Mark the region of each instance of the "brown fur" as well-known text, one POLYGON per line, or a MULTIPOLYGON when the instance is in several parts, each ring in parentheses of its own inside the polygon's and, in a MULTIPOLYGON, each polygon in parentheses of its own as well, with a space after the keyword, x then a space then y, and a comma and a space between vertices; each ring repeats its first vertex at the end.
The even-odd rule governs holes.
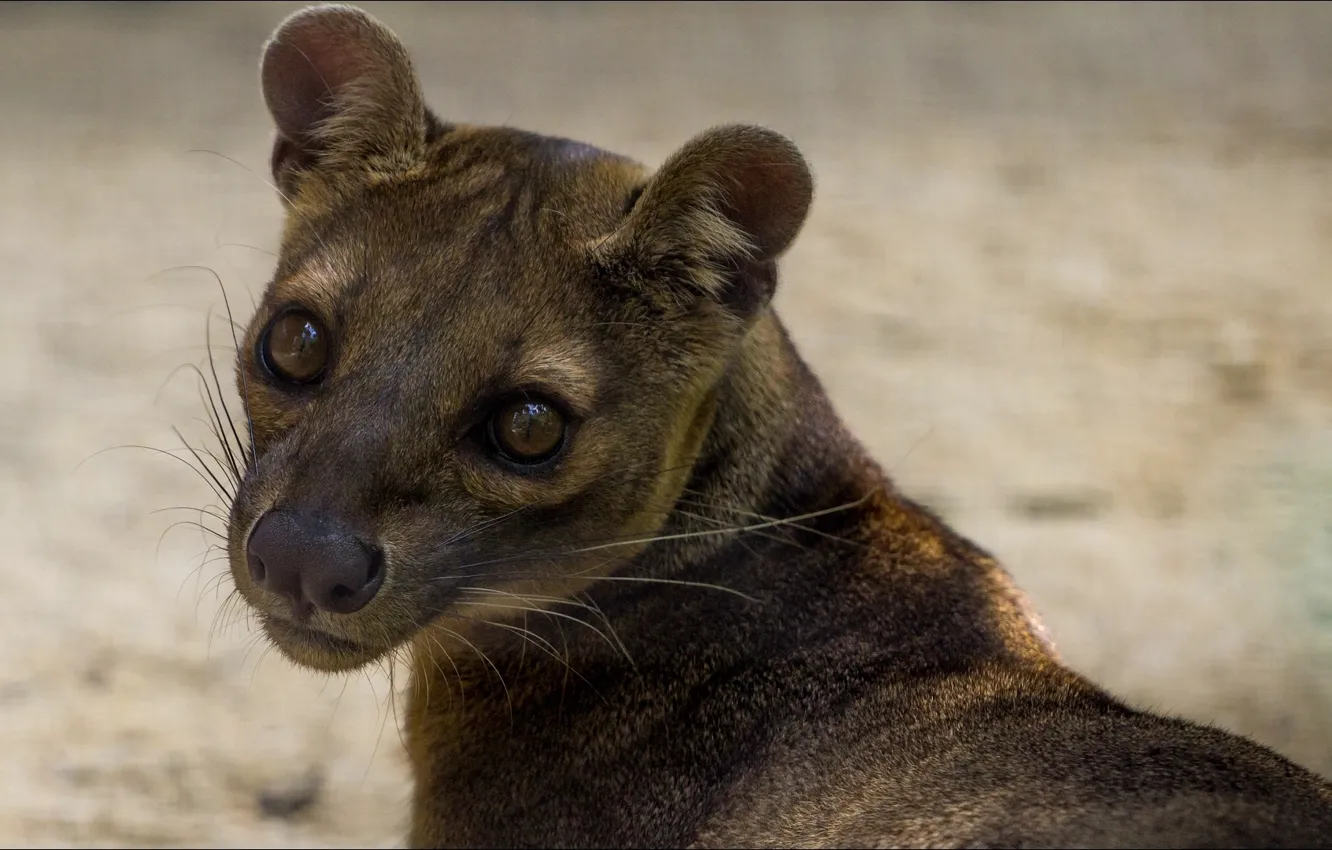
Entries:
POLYGON ((278 129, 272 167, 289 212, 276 274, 241 344, 237 376, 254 443, 229 523, 233 577, 278 647, 297 663, 327 671, 349 670, 404 648, 413 669, 406 734, 415 780, 412 846, 1332 846, 1332 789, 1259 745, 1209 728, 1133 710, 1063 666, 1008 575, 993 559, 898 492, 843 425, 770 307, 778 258, 797 235, 812 198, 812 177, 792 143, 761 127, 718 127, 690 141, 657 171, 583 144, 509 129, 444 124, 427 110, 404 47, 385 27, 350 7, 314 7, 285 21, 264 52, 263 90, 278 129), (388 573, 375 599, 354 614, 313 614, 322 641, 295 632, 285 602, 254 584, 246 569, 246 541, 259 516, 273 507, 334 517, 384 548, 388 573), (494 405, 518 392, 555 398, 570 420, 568 448, 548 469, 520 472, 498 463, 472 435, 494 405), (332 354, 320 383, 290 387, 265 374, 254 352, 271 317, 296 303, 325 324, 332 354))

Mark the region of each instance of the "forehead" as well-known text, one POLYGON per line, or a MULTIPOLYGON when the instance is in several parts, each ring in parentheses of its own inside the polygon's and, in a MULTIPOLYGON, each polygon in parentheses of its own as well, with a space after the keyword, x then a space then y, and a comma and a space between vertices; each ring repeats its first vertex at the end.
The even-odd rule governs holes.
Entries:
POLYGON ((487 278, 502 291, 549 272, 560 273, 584 258, 589 244, 613 231, 624 217, 628 200, 644 178, 644 169, 636 162, 582 143, 510 129, 445 126, 433 140, 424 166, 406 175, 355 174, 318 177, 300 190, 291 209, 277 278, 320 269, 327 284, 338 289, 370 278, 416 286, 414 279, 434 276, 438 284, 458 285, 487 278))
POLYGON ((294 301, 315 310, 339 327, 345 365, 410 356, 425 349, 480 371, 493 370, 496 358, 515 357, 524 362, 572 359, 602 311, 586 266, 589 248, 622 222, 628 200, 644 178, 644 169, 633 161, 577 142, 511 130, 450 127, 432 143, 429 161, 417 174, 387 177, 360 175, 339 185, 336 175, 303 187, 293 204, 278 273, 266 300, 272 310, 294 301))
POLYGON ((431 142, 423 164, 409 172, 389 174, 363 171, 317 175, 298 191, 290 212, 286 242, 300 255, 319 249, 315 232, 347 238, 369 237, 404 248, 422 244, 428 238, 462 244, 480 239, 509 240, 528 247, 549 247, 580 242, 611 230, 624 216, 629 195, 645 180, 645 169, 633 160, 575 141, 509 129, 445 126, 431 142))

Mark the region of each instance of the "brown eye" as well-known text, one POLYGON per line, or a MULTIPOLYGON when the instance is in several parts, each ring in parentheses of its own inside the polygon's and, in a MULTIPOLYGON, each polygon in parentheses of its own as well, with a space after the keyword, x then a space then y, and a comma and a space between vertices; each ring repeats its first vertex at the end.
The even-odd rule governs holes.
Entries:
POLYGON ((327 334, 318 320, 307 312, 295 310, 283 314, 273 321, 261 340, 261 359, 267 370, 280 380, 296 383, 308 383, 321 376, 328 358, 328 345, 327 334))
POLYGON ((540 400, 518 400, 504 405, 492 416, 490 428, 492 440, 495 446, 507 459, 520 464, 536 464, 548 459, 558 452, 563 445, 566 427, 564 418, 554 407, 540 400))

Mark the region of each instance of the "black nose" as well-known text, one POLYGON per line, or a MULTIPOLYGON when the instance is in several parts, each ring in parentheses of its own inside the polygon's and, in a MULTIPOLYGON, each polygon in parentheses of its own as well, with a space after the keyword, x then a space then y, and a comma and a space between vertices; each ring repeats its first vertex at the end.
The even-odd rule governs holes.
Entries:
POLYGON ((334 522, 284 510, 273 510, 265 514, 256 525, 248 541, 247 554, 251 577, 261 588, 290 598, 296 617, 308 616, 311 606, 329 613, 350 614, 363 608, 374 596, 382 584, 384 570, 382 553, 365 545, 361 540, 334 522))

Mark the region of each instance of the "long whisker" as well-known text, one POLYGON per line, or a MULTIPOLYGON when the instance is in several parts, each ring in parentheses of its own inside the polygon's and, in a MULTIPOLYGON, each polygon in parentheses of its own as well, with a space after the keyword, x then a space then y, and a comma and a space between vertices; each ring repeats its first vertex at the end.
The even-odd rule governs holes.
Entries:
MULTIPOLYGON (((480 523, 462 530, 441 544, 441 549, 473 537, 526 510, 543 505, 554 496, 528 502, 499 516, 484 520, 480 523)), ((647 465, 652 461, 645 461, 640 463, 623 466, 601 473, 589 481, 587 486, 591 486, 602 481, 611 475, 631 473, 639 467, 647 465)), ((697 459, 691 459, 687 462, 660 470, 656 475, 661 476, 691 468, 697 459)))
POLYGON ((172 430, 185 448, 199 461, 201 467, 216 486, 216 492, 223 501, 230 501, 230 492, 213 471, 204 461, 200 451, 188 442, 177 428, 173 426, 172 430))
POLYGON ((368 776, 382 741, 384 728, 387 724, 389 717, 393 716, 395 728, 405 750, 406 746, 402 739, 402 731, 397 719, 394 678, 390 659, 387 666, 382 668, 388 680, 388 686, 385 704, 381 704, 380 709, 388 708, 384 715, 374 748, 367 763, 360 783, 363 788, 368 776))
POLYGON ((229 443, 224 436, 220 415, 212 395, 211 387, 199 371, 201 379, 199 383, 198 394, 200 403, 208 414, 207 418, 194 417, 194 419, 204 425, 220 446, 223 453, 223 458, 218 459, 224 473, 233 481, 239 481, 239 472, 234 454, 229 443))
MULTIPOLYGON (((200 449, 208 454, 218 466, 220 473, 230 482, 239 482, 240 478, 231 449, 222 435, 217 421, 211 412, 208 419, 200 417, 192 417, 194 421, 202 424, 222 448, 223 456, 219 457, 211 450, 202 445, 200 449)), ((202 403, 203 399, 202 391, 199 395, 202 403)))
MULTIPOLYGON (((533 606, 509 605, 501 603, 485 602, 469 599, 468 604, 474 606, 496 608, 505 610, 526 611, 537 613, 574 622, 591 630, 614 650, 619 651, 621 647, 607 635, 594 625, 577 617, 560 612, 533 606)), ((464 591, 473 590, 470 588, 463 588, 464 591)))
MULTIPOLYGON (((229 474, 228 464, 225 458, 219 457, 215 452, 204 445, 199 445, 194 449, 203 453, 214 462, 216 470, 220 475, 224 477, 229 485, 233 483, 229 474)), ((195 417, 195 420, 203 423, 207 425, 206 421, 195 417)), ((210 432, 216 433, 215 429, 210 428, 210 432)), ((238 479, 234 483, 240 483, 238 479)))
MULTIPOLYGON (((747 510, 720 502, 713 499, 703 492, 686 487, 681 492, 697 501, 700 506, 727 511, 754 519, 765 521, 775 521, 779 518, 747 510)), ((809 527, 799 522, 792 522, 788 524, 794 528, 828 540, 856 547, 869 548, 869 544, 840 536, 809 527)), ((794 545, 795 541, 786 541, 794 545)))
MULTIPOLYGON (((241 397, 242 411, 245 417, 249 439, 248 452, 242 444, 242 455, 247 459, 246 468, 251 467, 256 461, 255 452, 255 440, 253 419, 248 406, 248 388, 246 380, 246 370, 242 368, 237 370, 241 383, 241 397)), ((238 357, 240 353, 239 339, 236 332, 236 325, 229 301, 229 297, 219 277, 218 281, 230 325, 235 353, 238 357)), ((209 349, 210 365, 212 364, 212 348, 209 349)), ((237 436, 237 443, 240 444, 240 438, 237 436)))
POLYGON ((262 182, 290 204, 292 202, 291 198, 272 182, 261 176, 248 166, 236 159, 220 152, 207 149, 190 149, 185 151, 186 154, 204 153, 213 155, 221 158, 243 169, 262 182))
POLYGON ((213 518, 225 523, 229 518, 219 510, 213 506, 204 506, 200 507, 190 506, 169 506, 149 511, 150 516, 171 511, 183 511, 205 515, 213 518))
POLYGON ((605 625, 607 630, 614 639, 630 666, 637 670, 637 666, 623 641, 618 634, 609 618, 599 605, 595 601, 592 597, 588 596, 586 605, 592 609, 601 619, 605 625))
MULTIPOLYGON (((211 652, 213 639, 218 634, 219 624, 234 601, 240 598, 239 589, 234 589, 216 610, 209 629, 206 647, 206 657, 211 658, 211 652)), ((222 628, 227 628, 229 624, 222 626, 222 628)), ((262 636, 256 633, 255 638, 262 636)))
MULTIPOLYGON (((615 559, 607 558, 587 569, 569 573, 547 573, 531 571, 508 571, 439 576, 431 580, 437 582, 477 579, 538 579, 542 581, 618 581, 665 584, 714 590, 737 596, 751 602, 759 602, 756 598, 735 589, 715 584, 674 579, 625 576, 598 575, 594 572, 615 559)), ((554 563, 559 557, 569 557, 579 553, 575 551, 540 554, 527 554, 484 562, 485 564, 508 563, 554 563)), ((460 568, 478 565, 471 564, 460 568)))
MULTIPOLYGON (((671 585, 719 591, 733 595, 752 603, 759 603, 759 599, 737 590, 720 585, 682 580, 646 577, 626 576, 583 576, 571 575, 567 578, 584 578, 594 581, 619 581, 671 585)), ((549 578, 564 578, 564 576, 553 576, 549 578)))
MULTIPOLYGON (((531 642, 563 665, 567 673, 571 673, 576 676, 594 692, 602 701, 606 702, 604 697, 589 680, 571 666, 567 657, 560 655, 549 641, 529 630, 508 624, 477 618, 465 618, 481 624, 498 628, 518 634, 531 642)), ((512 703, 510 707, 512 712, 512 703)))
MULTIPOLYGON (((219 571, 215 576, 206 583, 200 592, 200 597, 196 605, 202 602, 202 597, 211 591, 215 592, 219 590, 224 582, 232 576, 229 568, 219 571)), ((207 563, 229 562, 229 556, 224 553, 214 558, 210 559, 207 563)))
POLYGON ((185 458, 175 454, 170 450, 163 449, 156 447, 137 444, 123 444, 99 450, 86 458, 75 467, 76 471, 83 464, 99 455, 109 451, 130 448, 135 448, 167 456, 185 465, 197 475, 224 501, 228 501, 226 494, 218 490, 214 484, 200 468, 191 463, 185 458))
POLYGON ((276 253, 260 247, 243 243, 231 242, 219 242, 215 241, 214 247, 219 249, 224 248, 243 248, 272 257, 277 257, 276 253))
POLYGON ((176 520, 167 527, 159 538, 156 555, 160 557, 160 548, 164 538, 171 530, 181 526, 187 526, 197 528, 205 533, 213 536, 224 542, 227 540, 226 536, 215 529, 211 528, 196 520, 186 520, 176 520))
MULTIPOLYGON (((673 513, 724 528, 731 526, 726 520, 680 507, 676 507, 673 513)), ((756 531, 755 536, 784 545, 800 546, 801 544, 787 537, 762 531, 756 531)))
POLYGON ((513 707, 512 698, 508 686, 498 668, 488 656, 463 635, 447 627, 437 626, 443 632, 461 641, 474 651, 484 663, 488 665, 495 673, 506 696, 509 710, 510 723, 513 724, 513 707))
POLYGON ((486 593, 506 596, 527 601, 533 604, 545 603, 550 604, 559 604, 577 607, 596 614, 600 609, 583 601, 570 597, 530 594, 519 594, 501 589, 477 586, 459 587, 460 592, 486 593))
MULTIPOLYGON (((465 565, 459 568, 481 565, 490 565, 529 560, 544 557, 557 557, 579 553, 558 549, 548 549, 546 550, 536 550, 465 565)), ((622 543, 626 544, 639 539, 641 535, 636 532, 631 534, 613 534, 587 538, 582 540, 579 545, 622 543)), ((642 510, 642 514, 660 514, 669 517, 676 509, 673 503, 672 506, 642 510)), ((438 548, 446 548, 442 543, 438 548)))
MULTIPOLYGON (((346 692, 347 687, 351 680, 352 676, 343 676, 341 678, 343 683, 338 695, 334 702, 334 706, 329 715, 325 730, 325 736, 331 736, 333 722, 340 707, 346 692)), ((331 681, 332 677, 328 675, 325 682, 331 681)))
POLYGON ((648 544, 734 533, 743 533, 790 524, 796 522, 815 518, 861 506, 875 494, 871 491, 855 501, 834 507, 811 512, 787 519, 777 519, 752 525, 678 533, 627 541, 594 545, 573 550, 570 554, 580 554, 625 545, 648 544))
POLYGON ((537 502, 529 502, 505 513, 464 529, 447 539, 442 546, 450 546, 470 538, 534 506, 537 502))
MULTIPOLYGON (((221 431, 221 420, 225 420, 235 444, 241 451, 241 460, 244 460, 244 448, 239 435, 235 428, 230 409, 221 390, 221 385, 217 374, 215 360, 212 354, 211 341, 211 321, 206 330, 206 339, 210 343, 209 352, 209 367, 214 383, 218 387, 217 404, 214 403, 212 392, 208 394, 209 404, 214 416, 219 422, 219 431, 221 431), (221 411, 224 416, 219 414, 218 403, 221 407, 221 411)), ((223 433, 218 433, 218 440, 227 448, 227 452, 235 478, 239 482, 241 478, 241 466, 231 451, 227 440, 223 433)), ((204 381, 205 389, 208 383, 204 381)))
MULTIPOLYGON (((247 467, 253 460, 252 451, 248 451, 235 428, 234 423, 222 392, 220 379, 217 373, 214 352, 215 346, 211 342, 211 322, 206 328, 207 349, 209 360, 209 370, 213 377, 217 392, 217 398, 226 414, 225 418, 237 446, 241 450, 240 458, 247 461, 247 467)), ((233 343, 232 352, 239 354, 240 348, 237 329, 242 327, 235 320, 227 291, 220 277, 214 269, 200 265, 182 265, 165 269, 160 274, 172 271, 185 270, 196 270, 205 272, 212 276, 217 285, 225 307, 233 343)), ((249 433, 251 450, 254 442, 253 421, 248 409, 246 381, 244 370, 238 370, 242 388, 241 402, 249 433)), ((249 170, 242 164, 231 158, 217 152, 200 150, 195 152, 211 153, 249 170)), ((197 367, 193 367, 202 379, 204 374, 197 367)))
MULTIPOLYGON (((195 556, 200 562, 184 576, 177 591, 175 599, 179 602, 180 596, 184 589, 184 586, 192 576, 200 575, 204 567, 218 559, 208 557, 216 551, 220 551, 220 547, 216 544, 209 544, 206 548, 204 552, 199 555, 195 556)), ((196 582, 196 594, 198 591, 198 586, 196 582)), ((197 604, 196 606, 196 617, 197 615, 197 604)))
MULTIPOLYGON (((465 707, 465 688, 462 675, 456 663, 441 641, 434 635, 430 635, 429 637, 439 651, 443 653, 446 660, 453 669, 458 685, 460 703, 465 707)), ((435 663, 436 670, 437 668, 443 677, 443 671, 439 668, 437 663, 435 663)))
MULTIPOLYGON (((746 533, 790 524, 859 507, 876 494, 870 491, 858 499, 836 506, 783 519, 777 519, 751 524, 646 537, 635 537, 552 552, 526 553, 509 557, 467 563, 459 566, 460 571, 477 567, 550 558, 570 557, 625 546, 637 546, 670 541, 746 533)), ((670 583, 709 588, 731 593, 753 601, 748 595, 722 586, 673 579, 626 576, 592 576, 576 573, 565 576, 555 575, 539 576, 545 579, 572 578, 576 577, 599 581, 636 581, 656 583, 670 583)), ((484 577, 488 574, 451 574, 433 579, 440 582, 484 577)), ((508 573, 488 573, 491 578, 504 576, 511 577, 526 575, 535 578, 531 573, 508 573)))

